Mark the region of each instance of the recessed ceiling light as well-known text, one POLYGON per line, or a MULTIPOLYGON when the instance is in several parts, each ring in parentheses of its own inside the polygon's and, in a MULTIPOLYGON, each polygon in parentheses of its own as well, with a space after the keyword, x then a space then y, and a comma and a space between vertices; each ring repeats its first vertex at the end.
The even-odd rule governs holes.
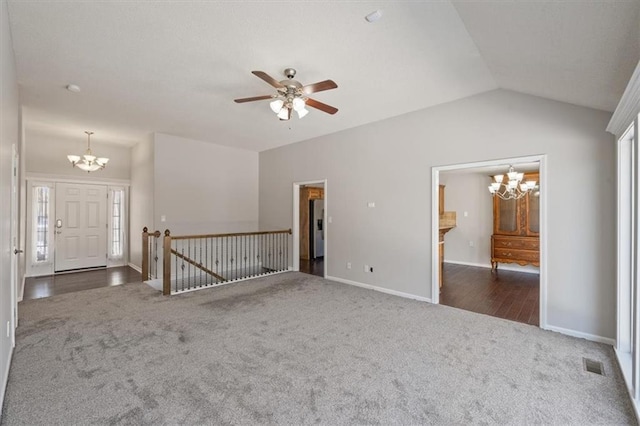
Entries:
POLYGON ((381 10, 377 10, 365 16, 365 18, 368 22, 372 23, 379 20, 382 16, 382 12, 381 10))
POLYGON ((72 92, 77 93, 81 91, 81 89, 78 85, 72 84, 70 84, 66 86, 66 89, 72 92))

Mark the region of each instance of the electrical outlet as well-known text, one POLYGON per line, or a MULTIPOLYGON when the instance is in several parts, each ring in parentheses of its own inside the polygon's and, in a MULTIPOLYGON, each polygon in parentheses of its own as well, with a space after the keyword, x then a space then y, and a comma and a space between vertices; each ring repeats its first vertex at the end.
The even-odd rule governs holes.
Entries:
POLYGON ((353 268, 352 267, 352 266, 351 262, 347 262, 346 264, 346 268, 349 269, 353 268))
POLYGON ((474 241, 469 241, 469 245, 470 247, 474 247, 474 241))
POLYGON ((369 265, 364 265, 363 270, 364 268, 364 272, 369 272, 369 265))

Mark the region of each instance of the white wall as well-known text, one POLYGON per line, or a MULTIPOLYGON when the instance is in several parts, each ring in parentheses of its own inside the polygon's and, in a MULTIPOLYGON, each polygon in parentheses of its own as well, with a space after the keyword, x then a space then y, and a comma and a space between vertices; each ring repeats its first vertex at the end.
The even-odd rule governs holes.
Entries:
POLYGON ((119 145, 95 143, 92 136, 91 149, 95 155, 109 158, 109 162, 103 170, 90 173, 85 172, 77 168, 72 167, 67 158, 69 154, 83 155, 87 146, 87 139, 84 133, 79 134, 75 139, 62 139, 58 136, 53 136, 37 131, 26 129, 26 164, 27 174, 43 174, 68 178, 88 180, 111 179, 129 180, 131 176, 131 148, 119 145))
POLYGON ((142 229, 146 226, 151 232, 155 230, 153 210, 154 204, 154 147, 153 138, 150 136, 148 140, 141 142, 132 148, 131 153, 131 172, 130 205, 129 213, 130 217, 130 263, 139 267, 142 265, 142 250, 141 237, 142 229))
POLYGON ((10 231, 12 155, 12 145, 19 145, 19 99, 14 57, 9 27, 7 5, 6 0, 1 0, 0 5, 0 103, 1 107, 0 114, 0 201, 0 265, 0 407, 4 398, 12 350, 12 343, 5 331, 12 314, 11 291, 11 261, 13 256, 10 238, 10 231))
POLYGON ((169 229, 173 235, 182 235, 256 231, 258 227, 258 153, 250 151, 222 146, 209 142, 188 139, 157 133, 154 136, 154 222, 156 227, 162 231, 169 229), (161 216, 165 216, 166 222, 161 222, 161 216))
POLYGON ((440 184, 445 184, 445 211, 456 211, 457 226, 445 235, 445 262, 456 262, 487 267, 491 267, 491 237, 493 229, 493 200, 487 189, 490 180, 486 173, 468 173, 444 172, 440 175, 440 184), (469 216, 464 217, 465 210, 469 216), (473 247, 470 246, 469 242, 473 242, 473 247))
POLYGON ((260 153, 260 224, 282 228, 292 226, 292 182, 328 178, 327 211, 334 221, 327 224, 328 275, 424 297, 431 297, 431 167, 541 154, 548 154, 548 325, 609 338, 615 338, 615 161, 615 144, 605 128, 610 117, 609 113, 502 90, 498 90, 322 137, 260 153), (363 273, 362 264, 373 265, 375 273, 363 273), (367 208, 367 201, 375 201, 376 208, 367 208), (581 188, 567 195, 566 188, 581 188), (345 262, 352 262, 353 269, 345 269, 345 262))

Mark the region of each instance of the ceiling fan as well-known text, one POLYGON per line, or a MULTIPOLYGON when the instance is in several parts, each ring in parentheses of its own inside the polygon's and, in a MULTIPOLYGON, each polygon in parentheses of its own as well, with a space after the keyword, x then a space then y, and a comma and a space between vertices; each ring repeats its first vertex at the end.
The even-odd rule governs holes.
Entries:
POLYGON ((276 88, 277 94, 237 99, 233 100, 237 103, 242 103, 270 99, 274 99, 270 104, 271 109, 275 112, 280 120, 286 121, 290 119, 293 111, 297 113, 300 118, 304 117, 309 111, 304 106, 309 106, 315 108, 332 115, 336 113, 338 109, 308 97, 307 95, 318 92, 338 88, 337 84, 331 80, 326 80, 305 86, 293 79, 297 71, 292 68, 288 68, 283 71, 287 79, 278 81, 262 71, 252 71, 252 73, 266 82, 276 88))

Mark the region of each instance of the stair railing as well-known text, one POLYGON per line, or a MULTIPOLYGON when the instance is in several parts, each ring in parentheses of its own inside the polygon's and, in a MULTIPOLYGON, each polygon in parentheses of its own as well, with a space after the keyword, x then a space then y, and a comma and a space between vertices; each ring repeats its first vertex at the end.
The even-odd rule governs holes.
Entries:
POLYGON ((163 240, 163 295, 169 295, 246 279, 253 277, 283 272, 289 270, 289 249, 291 230, 237 233, 178 236, 172 236, 169 230, 165 230, 163 240))
POLYGON ((158 278, 158 263, 159 265, 158 249, 159 241, 162 233, 158 230, 150 233, 147 227, 144 227, 142 234, 142 281, 149 281, 147 280, 158 278))

